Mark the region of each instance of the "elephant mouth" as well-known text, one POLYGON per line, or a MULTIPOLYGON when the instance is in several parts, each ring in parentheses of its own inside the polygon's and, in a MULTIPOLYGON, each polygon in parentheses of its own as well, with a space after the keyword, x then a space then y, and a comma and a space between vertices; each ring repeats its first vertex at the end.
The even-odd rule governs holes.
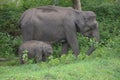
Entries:
POLYGON ((89 38, 93 38, 92 32, 89 30, 84 32, 83 31, 83 35, 89 38))

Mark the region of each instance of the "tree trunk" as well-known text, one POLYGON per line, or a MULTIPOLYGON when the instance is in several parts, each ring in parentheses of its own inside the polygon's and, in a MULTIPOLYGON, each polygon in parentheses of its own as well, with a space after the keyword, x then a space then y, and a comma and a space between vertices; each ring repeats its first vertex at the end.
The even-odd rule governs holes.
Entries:
POLYGON ((73 8, 81 11, 82 9, 81 8, 81 4, 80 0, 72 0, 73 6, 73 8))

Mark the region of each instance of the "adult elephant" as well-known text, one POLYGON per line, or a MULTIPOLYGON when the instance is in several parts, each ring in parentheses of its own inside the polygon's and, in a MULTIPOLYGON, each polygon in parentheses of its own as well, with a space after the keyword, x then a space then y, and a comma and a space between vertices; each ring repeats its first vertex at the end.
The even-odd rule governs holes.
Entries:
MULTIPOLYGON (((79 32, 88 37, 93 37, 97 40, 95 41, 99 41, 99 37, 98 24, 96 20, 96 14, 94 12, 90 11, 81 11, 75 10, 69 7, 69 8, 64 7, 50 6, 41 6, 43 7, 34 8, 26 10, 22 15, 19 22, 20 27, 22 31, 23 40, 26 41, 32 40, 36 40, 52 43, 62 42, 62 53, 67 53, 69 46, 71 47, 76 57, 79 53, 79 47, 77 39, 77 32, 79 32)), ((94 48, 94 46, 92 46, 88 51, 88 55, 92 53, 92 51, 94 48)))

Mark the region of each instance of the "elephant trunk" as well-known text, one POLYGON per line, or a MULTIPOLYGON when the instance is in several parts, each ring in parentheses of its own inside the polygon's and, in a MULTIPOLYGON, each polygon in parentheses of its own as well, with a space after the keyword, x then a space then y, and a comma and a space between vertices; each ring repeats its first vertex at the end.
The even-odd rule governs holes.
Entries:
POLYGON ((94 44, 92 44, 92 46, 88 49, 87 53, 88 57, 91 53, 92 55, 92 53, 96 48, 95 49, 94 44))
MULTIPOLYGON (((94 31, 93 29, 93 37, 97 43, 98 41, 99 43, 100 39, 98 27, 97 25, 97 27, 94 31)), ((88 48, 87 55, 93 54, 91 53, 96 49, 94 45, 94 41, 89 49, 88 48)))
POLYGON ((96 42, 99 42, 100 41, 100 37, 98 27, 94 30, 93 31, 93 36, 96 42))

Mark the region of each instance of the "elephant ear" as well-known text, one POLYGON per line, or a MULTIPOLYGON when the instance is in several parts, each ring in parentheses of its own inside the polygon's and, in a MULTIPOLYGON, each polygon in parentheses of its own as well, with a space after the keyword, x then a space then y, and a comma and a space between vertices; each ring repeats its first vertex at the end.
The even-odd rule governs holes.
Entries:
POLYGON ((83 15, 85 23, 83 30, 85 33, 90 31, 94 29, 95 29, 96 25, 95 27, 96 23, 96 14, 94 12, 90 11, 83 11, 83 15))
POLYGON ((95 26, 90 24, 93 23, 93 21, 96 21, 96 14, 92 11, 84 11, 83 16, 84 16, 85 26, 86 27, 93 27, 95 26))
POLYGON ((85 13, 83 15, 85 20, 95 19, 96 18, 96 14, 92 11, 82 11, 85 13))
POLYGON ((75 10, 75 20, 76 18, 75 22, 78 32, 84 33, 83 32, 83 28, 85 24, 84 14, 83 11, 81 11, 75 10))

